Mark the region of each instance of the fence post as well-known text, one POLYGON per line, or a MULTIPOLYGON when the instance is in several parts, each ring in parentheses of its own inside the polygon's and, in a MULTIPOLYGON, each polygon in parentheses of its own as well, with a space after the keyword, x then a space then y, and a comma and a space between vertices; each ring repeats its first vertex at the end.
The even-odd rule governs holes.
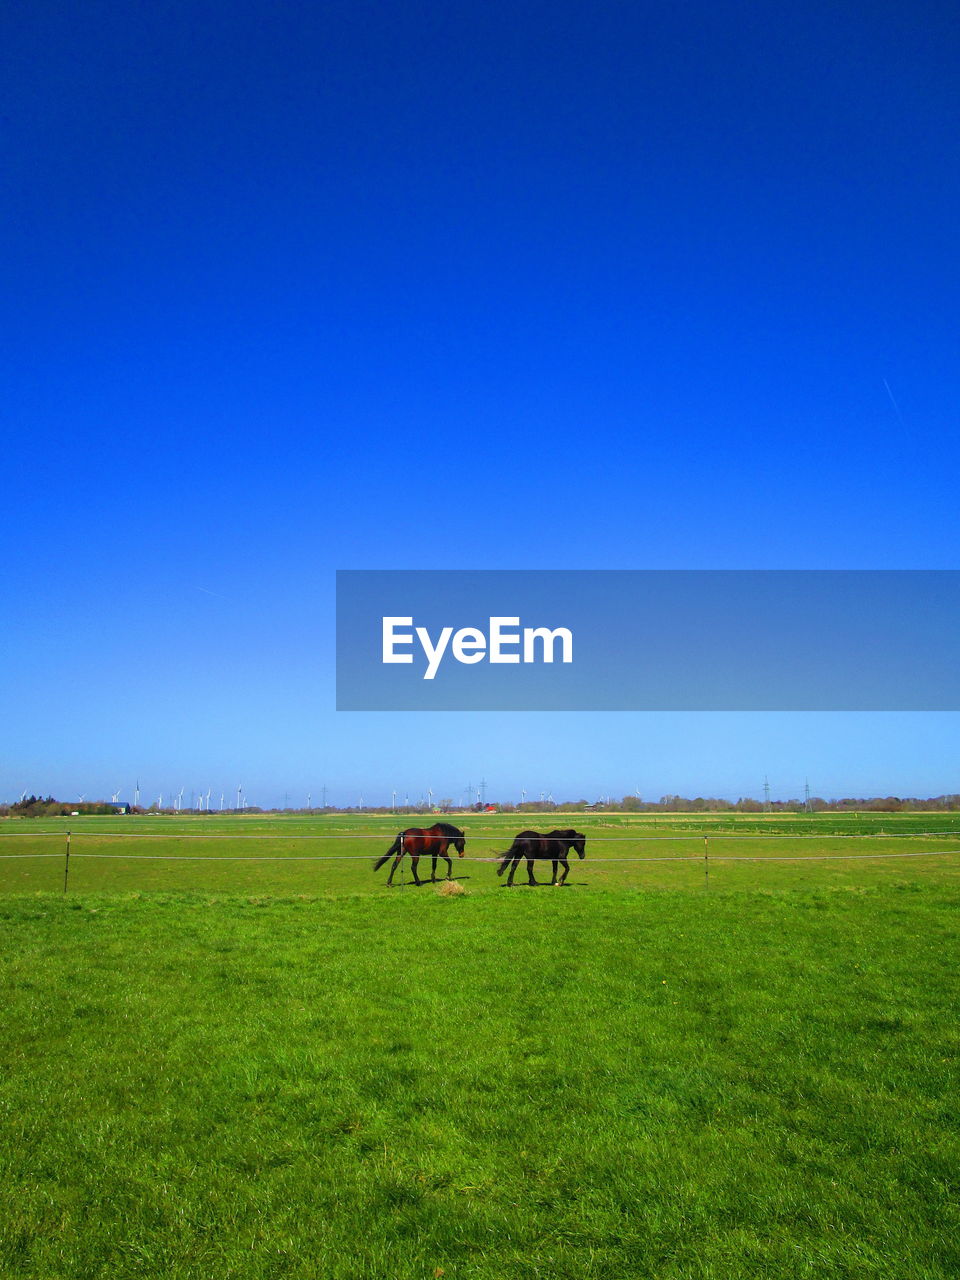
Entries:
POLYGON ((68 829, 66 836, 65 863, 64 872, 64 878, 63 891, 65 894, 67 890, 69 867, 69 863, 71 840, 71 833, 68 829))
POLYGON ((708 845, 708 837, 704 834, 704 861, 705 883, 705 889, 709 889, 709 868, 708 845))

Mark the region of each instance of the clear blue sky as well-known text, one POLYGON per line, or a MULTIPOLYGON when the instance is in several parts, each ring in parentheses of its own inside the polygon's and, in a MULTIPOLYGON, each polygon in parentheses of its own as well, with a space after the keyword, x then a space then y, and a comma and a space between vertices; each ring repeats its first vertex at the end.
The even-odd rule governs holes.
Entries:
POLYGON ((253 803, 327 794, 340 803, 388 800, 390 791, 455 795, 485 774, 491 796, 696 793, 757 794, 767 773, 775 795, 874 793, 960 790, 960 716, 337 714, 333 709, 333 588, 335 568, 957 568, 958 350, 960 27, 953 4, 447 4, 35 3, 7 10, 3 45, 4 299, 3 695, 0 796, 41 789, 62 796, 162 791, 245 788, 253 803))

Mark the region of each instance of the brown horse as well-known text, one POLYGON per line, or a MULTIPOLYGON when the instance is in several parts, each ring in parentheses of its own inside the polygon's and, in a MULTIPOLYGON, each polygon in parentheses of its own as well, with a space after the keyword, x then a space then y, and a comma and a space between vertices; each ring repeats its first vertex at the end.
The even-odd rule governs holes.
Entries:
POLYGON ((465 855, 465 833, 448 823, 437 823, 427 829, 410 828, 399 833, 388 851, 375 862, 373 870, 377 871, 391 856, 396 855, 387 880, 388 886, 392 884, 394 874, 405 853, 409 854, 414 881, 419 886, 422 882, 418 875, 418 864, 420 856, 432 856, 432 867, 431 882, 436 880, 437 858, 443 858, 447 864, 447 880, 452 876, 452 862, 446 850, 452 844, 461 858, 465 855))
POLYGON ((501 876, 509 864, 510 868, 507 884, 512 885, 517 867, 522 859, 527 860, 528 882, 531 886, 538 884, 533 875, 534 860, 550 860, 554 866, 551 884, 562 886, 566 881, 569 871, 568 855, 572 848, 582 860, 585 856, 585 835, 572 829, 564 829, 543 834, 530 830, 521 832, 514 839, 511 849, 501 856, 497 874, 501 876), (558 864, 563 866, 563 872, 558 882, 557 876, 558 864))

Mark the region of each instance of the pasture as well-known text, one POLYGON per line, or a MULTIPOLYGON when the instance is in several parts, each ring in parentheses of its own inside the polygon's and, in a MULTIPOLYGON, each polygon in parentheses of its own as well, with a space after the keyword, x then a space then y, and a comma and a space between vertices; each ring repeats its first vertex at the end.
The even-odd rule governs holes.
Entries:
MULTIPOLYGON (((934 869, 947 876, 960 869, 960 858, 938 856, 960 847, 960 814, 679 815, 547 814, 451 816, 467 835, 466 858, 454 860, 455 875, 474 893, 500 888, 493 860, 519 829, 575 825, 587 835, 587 860, 571 862, 572 888, 657 888, 699 891, 705 886, 705 836, 710 889, 823 887, 880 883, 901 877, 909 865, 918 876, 934 869), (877 859, 881 854, 911 855, 877 859)), ((70 891, 178 891, 332 895, 383 893, 387 871, 372 875, 372 864, 403 826, 428 826, 434 818, 342 814, 325 817, 180 815, 0 821, 0 893, 61 890, 66 832, 71 831, 70 891)), ((411 882, 405 859, 402 881, 411 882)))
MULTIPOLYGON (((0 860, 2 1019, 0 1023, 0 1274, 27 1277, 202 1277, 525 1278, 952 1277, 960 1273, 957 936, 960 871, 955 815, 733 819, 721 816, 575 818, 589 842, 565 889, 503 889, 486 861, 528 818, 453 818, 468 831, 467 858, 453 864, 467 895, 443 900, 431 886, 387 889, 370 868, 399 826, 389 817, 74 819, 69 893, 62 894, 63 858, 0 860), (911 852, 918 858, 780 862, 801 854, 911 852), (191 862, 82 857, 83 850, 112 854, 188 852, 191 862), (703 867, 703 833, 711 837, 709 889, 703 867), (126 842, 121 829, 154 838, 126 842)), ((68 823, 46 822, 0 829, 0 853, 53 852, 68 823)))

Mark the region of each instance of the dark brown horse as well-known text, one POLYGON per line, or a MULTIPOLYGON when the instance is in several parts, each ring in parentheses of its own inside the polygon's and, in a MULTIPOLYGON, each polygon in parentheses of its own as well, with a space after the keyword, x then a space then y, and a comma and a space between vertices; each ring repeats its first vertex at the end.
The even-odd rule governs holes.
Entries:
POLYGON ((521 859, 526 859, 529 885, 538 885, 533 873, 534 860, 550 860, 553 865, 552 885, 564 885, 569 872, 568 854, 572 848, 582 860, 585 856, 585 835, 572 829, 564 829, 543 834, 530 830, 521 832, 515 837, 511 849, 501 856, 497 874, 501 877, 508 864, 511 864, 507 884, 512 886, 516 869, 521 859), (558 864, 563 866, 563 873, 557 881, 558 864))
POLYGON ((447 880, 452 876, 452 861, 446 852, 451 843, 461 857, 465 856, 465 833, 448 823, 437 823, 426 829, 411 828, 399 833, 388 851, 374 863, 374 872, 396 854, 387 881, 388 886, 392 884, 394 874, 405 853, 409 854, 414 881, 419 886, 422 882, 418 875, 418 864, 420 856, 430 856, 432 860, 431 881, 436 881, 437 858, 443 858, 447 864, 447 880))

